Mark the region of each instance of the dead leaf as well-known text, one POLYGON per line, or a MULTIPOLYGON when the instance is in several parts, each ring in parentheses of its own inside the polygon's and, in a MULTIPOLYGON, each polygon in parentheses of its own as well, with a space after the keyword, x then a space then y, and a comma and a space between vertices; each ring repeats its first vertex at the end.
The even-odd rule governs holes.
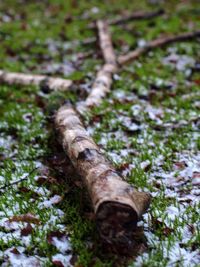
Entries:
POLYGON ((200 79, 196 79, 195 81, 194 79, 194 83, 197 83, 195 84, 200 85, 200 79))
POLYGON ((49 244, 52 244, 53 238, 56 237, 59 239, 60 239, 67 234, 64 233, 59 231, 54 231, 50 232, 47 236, 47 240, 49 244))
MULTIPOLYGON (((71 259, 70 260, 70 264, 73 266, 75 266, 75 265, 78 259, 78 256, 76 255, 72 255, 71 259)), ((79 266, 77 266, 76 264, 77 267, 79 266)))
POLYGON ((61 261, 55 260, 51 262, 55 265, 53 266, 63 267, 64 267, 64 266, 61 261))
POLYGON ((118 171, 122 171, 128 169, 128 168, 130 164, 126 162, 121 164, 120 165, 117 169, 118 171))
POLYGON ((40 220, 37 218, 36 218, 34 214, 28 213, 27 214, 17 215, 16 215, 12 217, 7 221, 12 222, 24 222, 31 223, 39 225, 40 224, 40 220))
POLYGON ((175 169, 180 170, 185 169, 183 168, 187 167, 186 163, 183 161, 181 162, 175 162, 174 165, 175 169))
POLYGON ((10 249, 10 252, 17 255, 21 253, 15 248, 14 247, 11 251, 10 249))
POLYGON ((20 186, 19 189, 20 192, 23 193, 28 193, 29 194, 31 198, 37 199, 40 195, 37 193, 33 191, 26 187, 20 186))
POLYGON ((194 236, 195 232, 195 226, 191 224, 189 225, 188 226, 189 230, 194 236))
POLYGON ((47 177, 45 176, 41 176, 37 177, 36 183, 40 186, 46 183, 47 183, 47 177))
POLYGON ((72 22, 73 18, 71 14, 67 13, 64 19, 65 23, 67 23, 72 22))
POLYGON ((26 236, 30 235, 33 231, 33 228, 29 222, 26 227, 21 230, 21 236, 26 236))
POLYGON ((39 176, 36 181, 38 185, 41 185, 39 186, 46 184, 46 185, 53 184, 57 185, 59 184, 56 178, 55 178, 51 176, 48 177, 44 176, 39 176))
POLYGON ((173 229, 172 229, 168 227, 167 227, 165 223, 156 218, 152 218, 152 224, 154 229, 157 230, 161 230, 162 232, 165 236, 169 236, 173 231, 173 229))
POLYGON ((193 172, 192 178, 200 178, 200 172, 193 172))

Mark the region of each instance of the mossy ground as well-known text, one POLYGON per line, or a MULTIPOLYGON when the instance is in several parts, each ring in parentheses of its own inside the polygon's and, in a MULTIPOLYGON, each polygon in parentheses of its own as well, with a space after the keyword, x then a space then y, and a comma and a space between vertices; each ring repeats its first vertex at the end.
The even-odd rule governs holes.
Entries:
MULTIPOLYGON (((200 104, 199 83, 200 45, 199 40, 171 45, 163 49, 157 49, 133 63, 123 68, 119 75, 115 75, 112 90, 100 107, 94 109, 84 117, 85 125, 119 171, 126 174, 127 180, 139 190, 150 191, 153 196, 151 207, 140 226, 139 242, 135 254, 130 258, 105 252, 107 248, 101 246, 96 231, 92 213, 85 190, 68 159, 64 159, 61 148, 55 141, 56 137, 53 128, 53 115, 58 107, 66 100, 74 102, 85 97, 98 67, 103 62, 96 42, 84 46, 81 41, 96 35, 95 31, 89 29, 87 24, 97 18, 112 18, 126 10, 130 11, 143 10, 150 11, 164 7, 166 15, 149 20, 132 22, 122 26, 111 26, 114 45, 117 54, 136 47, 139 40, 151 40, 164 33, 175 34, 199 29, 200 6, 198 1, 72 1, 56 0, 58 1, 1 1, 0 6, 0 69, 31 73, 44 73, 74 80, 75 84, 70 92, 42 92, 41 88, 0 85, 0 159, 0 187, 8 187, 1 189, 0 210, 0 260, 2 264, 10 264, 6 252, 9 248, 24 247, 27 258, 33 256, 39 258, 42 266, 52 266, 57 264, 52 257, 61 252, 49 240, 48 236, 59 231, 70 237, 73 257, 71 263, 80 266, 198 266, 200 238, 198 225, 199 217, 198 165, 200 144, 199 126, 200 104), (28 213, 36 215, 41 223, 35 225, 29 235, 24 237, 21 230, 27 227, 27 223, 21 223, 16 230, 6 227, 5 222, 14 216, 28 213), (62 201, 48 206, 44 203, 56 195, 62 196, 62 201), (25 176, 29 178, 13 186, 8 185, 14 181, 19 180, 25 176), (177 54, 177 58, 170 61, 167 56, 177 54)), ((65 251, 64 258, 68 255, 65 251)))

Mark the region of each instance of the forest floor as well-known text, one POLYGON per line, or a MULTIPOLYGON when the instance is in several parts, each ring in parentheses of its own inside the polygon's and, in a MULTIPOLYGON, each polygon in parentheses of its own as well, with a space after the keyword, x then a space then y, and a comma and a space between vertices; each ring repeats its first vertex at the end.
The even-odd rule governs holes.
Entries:
POLYGON ((89 132, 115 166, 117 170, 125 176, 128 182, 134 185, 138 190, 150 192, 152 196, 152 202, 149 210, 138 225, 135 252, 128 256, 113 253, 106 247, 101 245, 95 226, 94 218, 84 186, 57 142, 53 122, 55 112, 67 99, 75 103, 84 99, 90 90, 96 72, 102 63, 102 57, 97 42, 92 42, 96 35, 95 30, 89 29, 88 24, 98 18, 113 18, 127 11, 151 11, 162 7, 166 14, 149 20, 133 21, 121 26, 114 26, 110 28, 116 53, 126 52, 164 34, 176 34, 200 29, 200 4, 195 1, 127 1, 96 1, 67 1, 63 0, 51 1, 13 1, 9 0, 0 2, 0 69, 19 72, 45 74, 72 79, 75 83, 69 92, 51 92, 44 88, 0 85, 0 262, 1 266, 132 266, 185 266, 200 266, 200 230, 199 226, 200 168, 200 40, 177 43, 153 51, 124 67, 114 78, 112 90, 100 106, 84 116, 84 122, 89 132))

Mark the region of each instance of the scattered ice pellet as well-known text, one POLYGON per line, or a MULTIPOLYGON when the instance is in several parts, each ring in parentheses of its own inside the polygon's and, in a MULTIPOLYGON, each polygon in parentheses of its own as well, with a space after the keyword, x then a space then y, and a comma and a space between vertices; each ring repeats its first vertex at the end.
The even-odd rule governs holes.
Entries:
POLYGON ((59 203, 62 199, 62 197, 58 195, 54 195, 53 197, 48 200, 46 200, 39 205, 41 207, 46 207, 47 208, 52 207, 53 204, 55 204, 59 203))
POLYGON ((147 43, 144 39, 140 39, 139 41, 138 39, 138 47, 145 47, 147 43))
POLYGON ((163 63, 164 65, 168 65, 175 66, 176 69, 180 71, 186 71, 186 68, 189 67, 194 66, 195 62, 194 58, 190 57, 186 55, 180 55, 175 53, 171 53, 170 55, 164 58, 163 59, 163 63))
POLYGON ((140 165, 141 169, 145 169, 152 163, 148 160, 141 162, 140 165))
POLYGON ((71 250, 71 245, 67 236, 64 236, 60 238, 56 237, 52 237, 52 244, 62 253, 64 253, 70 250, 71 250))
POLYGON ((72 255, 64 255, 60 253, 57 254, 52 257, 52 261, 53 263, 57 262, 61 262, 64 267, 68 267, 72 266, 70 262, 71 256, 72 255))

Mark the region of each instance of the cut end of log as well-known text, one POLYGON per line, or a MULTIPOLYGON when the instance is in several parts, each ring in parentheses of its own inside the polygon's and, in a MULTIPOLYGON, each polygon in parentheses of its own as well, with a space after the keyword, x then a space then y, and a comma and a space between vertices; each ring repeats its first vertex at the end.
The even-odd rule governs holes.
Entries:
POLYGON ((116 245, 126 245, 131 246, 133 241, 132 238, 132 233, 136 227, 137 226, 138 216, 137 212, 129 206, 121 203, 113 202, 103 202, 99 207, 96 213, 96 217, 97 225, 100 235, 103 241, 109 244, 116 245))
POLYGON ((116 247, 125 247, 130 249, 134 247, 134 241, 133 234, 137 227, 137 223, 140 219, 142 214, 147 210, 150 204, 150 200, 151 198, 149 194, 145 193, 135 192, 136 193, 135 197, 134 202, 136 208, 135 209, 131 206, 119 202, 109 201, 101 203, 96 212, 96 221, 100 236, 105 243, 112 245, 116 247), (138 210, 137 207, 141 207, 138 210))

